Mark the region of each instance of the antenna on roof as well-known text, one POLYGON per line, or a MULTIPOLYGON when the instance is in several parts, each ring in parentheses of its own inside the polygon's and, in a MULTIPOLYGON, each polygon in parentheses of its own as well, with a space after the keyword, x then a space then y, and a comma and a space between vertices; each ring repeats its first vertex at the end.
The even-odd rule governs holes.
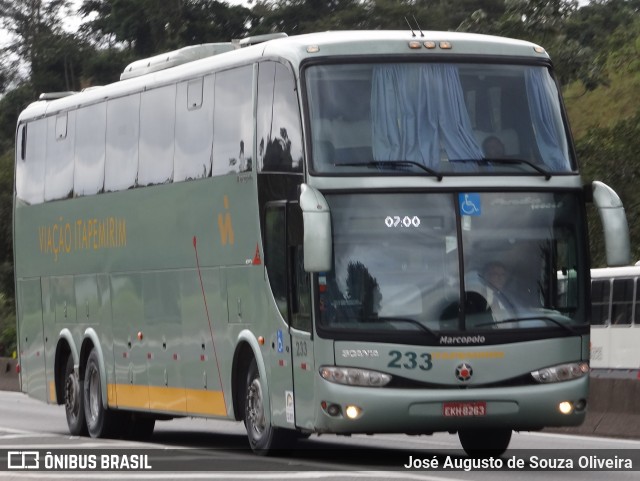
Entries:
POLYGON ((404 17, 406 22, 408 25, 412 33, 412 36, 415 37, 416 37, 416 35, 411 25, 410 24, 410 23, 407 18, 408 17, 404 17))
POLYGON ((424 34, 415 16, 416 15, 412 15, 413 19, 416 24, 417 27, 420 32, 420 36, 423 37, 424 37, 424 34))

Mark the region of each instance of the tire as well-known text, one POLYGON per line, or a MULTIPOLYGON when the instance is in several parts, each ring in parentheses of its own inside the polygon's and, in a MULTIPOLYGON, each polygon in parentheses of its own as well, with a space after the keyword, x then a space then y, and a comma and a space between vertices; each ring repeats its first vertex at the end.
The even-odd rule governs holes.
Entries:
POLYGON ((509 429, 480 429, 478 430, 462 430, 458 432, 459 439, 464 450, 470 457, 500 457, 507 449, 513 432, 509 429))
POLYGON ((121 425, 118 421, 118 413, 103 406, 102 397, 101 376, 99 366, 99 357, 95 347, 91 352, 88 358, 85 370, 84 381, 84 408, 86 423, 89 435, 94 438, 117 437, 121 425))
POLYGON ((296 431, 279 428, 272 426, 265 411, 264 401, 263 380, 261 380, 255 359, 253 359, 250 364, 247 371, 244 406, 244 421, 248 437, 249 443, 254 453, 261 455, 271 455, 280 450, 287 450, 295 440, 296 431))
POLYGON ((86 436, 88 432, 85 420, 83 382, 75 372, 74 368, 73 357, 69 355, 65 366, 64 383, 64 401, 67 423, 70 434, 77 436, 86 436))

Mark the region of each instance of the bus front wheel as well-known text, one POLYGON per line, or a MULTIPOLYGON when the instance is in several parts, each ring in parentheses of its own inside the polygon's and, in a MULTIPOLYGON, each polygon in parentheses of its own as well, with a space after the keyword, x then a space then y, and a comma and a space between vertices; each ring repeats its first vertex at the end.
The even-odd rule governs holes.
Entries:
POLYGON ((291 438, 288 430, 277 428, 271 425, 265 410, 265 393, 263 387, 263 381, 260 376, 256 361, 253 359, 250 364, 247 372, 245 396, 244 411, 244 421, 250 445, 254 452, 261 455, 266 455, 273 454, 274 450, 286 448, 291 438))
POLYGON ((507 450, 512 434, 511 429, 480 429, 476 430, 462 430, 458 432, 459 439, 464 450, 470 457, 499 457, 507 450))
POLYGON ((75 436, 86 436, 88 432, 86 425, 83 398, 83 382, 75 372, 74 368, 73 357, 69 354, 65 368, 64 381, 64 399, 65 411, 69 432, 75 436))
POLYGON ((116 418, 117 413, 104 407, 102 400, 101 376, 99 366, 99 357, 96 349, 92 349, 87 361, 86 366, 84 380, 84 409, 87 428, 91 437, 96 438, 102 438, 115 436, 118 425, 116 418))

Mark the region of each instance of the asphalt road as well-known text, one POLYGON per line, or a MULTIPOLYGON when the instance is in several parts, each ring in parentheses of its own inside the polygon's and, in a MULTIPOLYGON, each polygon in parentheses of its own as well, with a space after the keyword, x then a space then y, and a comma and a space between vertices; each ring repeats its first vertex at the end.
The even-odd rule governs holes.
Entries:
POLYGON ((330 435, 314 436, 299 443, 299 449, 277 457, 259 457, 250 452, 242 423, 197 419, 180 419, 156 423, 156 428, 150 441, 145 443, 73 437, 68 434, 63 407, 43 404, 17 392, 0 392, 0 479, 32 480, 53 479, 156 479, 233 479, 262 480, 295 479, 311 480, 374 479, 422 479, 432 481, 518 479, 573 480, 640 479, 640 441, 540 433, 514 433, 509 451, 499 460, 484 461, 484 466, 473 466, 461 450, 457 436, 445 434, 429 436, 386 435, 341 437, 330 435), (153 470, 122 470, 123 464, 116 465, 120 471, 83 472, 76 470, 38 472, 7 470, 9 450, 16 456, 16 451, 38 451, 43 466, 46 453, 56 455, 58 463, 69 462, 70 456, 78 463, 87 462, 93 455, 97 466, 105 453, 125 457, 130 469, 144 454, 153 470), (620 468, 616 471, 605 469, 594 471, 581 468, 578 464, 601 463, 607 460, 620 468), (508 463, 514 464, 522 460, 536 469, 530 470, 515 466, 509 470, 508 463), (634 470, 626 470, 626 459, 630 459, 634 470), (503 464, 503 470, 491 470, 499 461, 503 464), (403 466, 419 463, 421 468, 407 469, 403 466), (439 465, 436 470, 433 466, 435 459, 439 465), (555 466, 556 470, 542 469, 555 466), (568 469, 570 460, 574 469, 568 469))

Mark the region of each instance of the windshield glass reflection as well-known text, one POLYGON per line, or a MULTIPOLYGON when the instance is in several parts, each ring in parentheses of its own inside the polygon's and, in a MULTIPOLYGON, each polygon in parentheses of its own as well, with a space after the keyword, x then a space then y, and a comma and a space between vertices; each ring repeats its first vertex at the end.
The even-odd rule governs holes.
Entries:
POLYGON ((583 254, 578 251, 577 201, 569 194, 523 193, 441 194, 371 194, 326 196, 331 208, 334 238, 334 269, 319 275, 320 327, 345 331, 407 331, 430 335, 442 332, 551 328, 568 330, 587 321, 579 294, 583 288, 583 254))
POLYGON ((546 175, 573 170, 566 130, 562 117, 558 91, 549 71, 543 66, 433 63, 353 64, 349 65, 317 65, 307 68, 306 75, 312 136, 313 172, 339 175, 355 171, 364 174, 397 174, 436 175, 451 173, 505 172, 532 175, 546 175))

